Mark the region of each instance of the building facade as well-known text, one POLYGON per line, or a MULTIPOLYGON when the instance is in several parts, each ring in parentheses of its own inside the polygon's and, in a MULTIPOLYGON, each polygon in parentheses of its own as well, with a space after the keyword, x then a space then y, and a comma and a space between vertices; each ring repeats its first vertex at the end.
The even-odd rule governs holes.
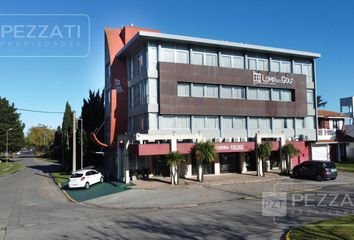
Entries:
POLYGON ((289 142, 294 143, 301 153, 291 161, 294 165, 311 157, 311 142, 317 142, 316 76, 315 60, 320 54, 292 50, 167 34, 158 31, 133 27, 125 27, 121 29, 105 29, 105 77, 105 143, 97 142, 106 148, 107 166, 117 178, 128 180, 129 172, 144 171, 154 174, 165 174, 164 157, 168 152, 177 150, 186 155, 187 161, 182 175, 190 176, 196 173, 196 163, 190 151, 196 141, 208 139, 215 143, 218 154, 216 162, 205 167, 205 173, 216 174, 227 172, 242 172, 255 170, 256 159, 255 152, 256 144, 264 140, 272 142, 273 153, 268 168, 278 168, 281 157, 281 146, 289 142))
POLYGON ((318 110, 318 142, 314 143, 311 150, 312 156, 312 160, 320 160, 340 162, 346 160, 346 148, 348 144, 347 139, 345 131, 345 115, 336 112, 325 110, 318 110))

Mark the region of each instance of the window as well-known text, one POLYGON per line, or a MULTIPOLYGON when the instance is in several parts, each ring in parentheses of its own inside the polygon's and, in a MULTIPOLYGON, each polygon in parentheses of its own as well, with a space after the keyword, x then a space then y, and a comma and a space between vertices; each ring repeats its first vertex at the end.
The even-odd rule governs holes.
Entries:
POLYGON ((291 90, 287 90, 283 89, 282 91, 281 89, 281 101, 292 101, 292 92, 291 90))
POLYGON ((233 98, 238 99, 244 99, 245 97, 245 88, 243 87, 233 87, 233 98))
POLYGON ((257 129, 258 127, 258 119, 256 118, 249 118, 249 129, 257 129))
POLYGON ((230 98, 228 99, 232 98, 232 87, 230 86, 221 86, 220 93, 220 98, 230 98))
POLYGON ((181 97, 190 97, 190 84, 188 83, 178 83, 177 86, 177 95, 181 97))
POLYGON ((231 68, 231 56, 227 56, 223 55, 222 57, 221 55, 221 59, 220 66, 223 67, 231 68))
POLYGON ((306 75, 307 83, 312 83, 313 81, 313 75, 312 68, 312 64, 307 62, 295 62, 293 66, 294 69, 293 70, 295 74, 302 74, 306 75))
POLYGON ((248 68, 252 70, 268 71, 268 59, 264 58, 260 58, 250 57, 248 59, 248 68))
POLYGON ((174 128, 174 124, 175 118, 174 116, 160 116, 160 128, 163 129, 172 129, 174 128))
POLYGON ((219 128, 219 119, 220 118, 216 117, 209 116, 205 118, 205 128, 212 129, 219 128))
POLYGON ((292 91, 287 89, 272 89, 272 101, 292 101, 292 91))
POLYGON ((216 85, 205 85, 205 97, 212 98, 217 98, 219 97, 218 90, 218 86, 216 85))
POLYGON ((286 118, 285 120, 285 124, 284 128, 290 129, 294 128, 294 122, 292 118, 286 118))
POLYGON ((271 122, 269 118, 259 118, 259 128, 262 129, 270 129, 271 127, 271 122))
POLYGON ((176 124, 175 128, 178 129, 190 129, 190 117, 188 116, 176 116, 176 124))
POLYGON ((260 89, 262 88, 258 89, 258 99, 261 100, 270 100, 270 93, 269 89, 260 89))
POLYGON ((281 90, 279 89, 272 89, 272 101, 280 101, 281 99, 281 90))
POLYGON ((233 68, 237 68, 244 69, 244 57, 242 56, 233 56, 232 59, 232 66, 233 68))
POLYGON ((217 66, 217 54, 207 54, 209 53, 205 54, 205 65, 210 66, 217 66))
POLYGON ((174 62, 178 63, 182 63, 187 64, 189 63, 189 52, 187 51, 176 51, 176 61, 174 62))
POLYGON ((222 85, 220 89, 220 98, 229 98, 240 99, 244 99, 245 97, 245 88, 243 87, 234 87, 222 85))
POLYGON ((200 48, 194 48, 196 49, 192 50, 192 56, 191 63, 193 64, 211 66, 217 66, 217 59, 218 55, 217 55, 216 51, 200 48))
POLYGON ((193 129, 203 129, 205 128, 205 124, 204 117, 200 116, 196 116, 192 118, 192 123, 193 129))
POLYGON ((138 76, 142 73, 144 65, 144 59, 143 52, 140 52, 135 55, 134 56, 132 62, 133 66, 133 78, 134 78, 138 76))
POLYGON ((314 117, 306 117, 305 120, 305 127, 308 129, 314 129, 315 127, 315 122, 314 117))
POLYGON ((247 99, 256 100, 257 100, 258 96, 257 95, 257 89, 255 88, 248 88, 247 93, 247 99))
POLYGON ((204 95, 204 85, 202 84, 192 84, 192 97, 203 97, 204 95))
POLYGON ((271 64, 271 71, 275 72, 279 72, 290 73, 291 71, 291 63, 290 61, 277 59, 272 59, 271 64))
POLYGON ((274 118, 273 123, 273 128, 276 129, 283 129, 284 127, 284 119, 282 118, 274 118))
POLYGON ((314 91, 312 90, 307 90, 307 105, 309 109, 315 108, 314 107, 314 91))
POLYGON ((240 55, 234 55, 230 53, 222 53, 221 56, 221 60, 220 65, 221 67, 234 68, 238 68, 243 69, 244 67, 244 57, 240 55))
POLYGON ((252 129, 270 129, 271 127, 271 123, 270 118, 249 118, 249 128, 252 129))
POLYGON ((183 46, 175 45, 163 44, 161 50, 161 61, 167 62, 171 62, 188 64, 189 62, 189 50, 187 47, 183 46))
POLYGON ((247 98, 253 100, 270 100, 270 89, 262 88, 248 88, 247 98))
POLYGON ((246 129, 246 119, 243 117, 234 117, 233 120, 233 128, 238 129, 246 129))
POLYGON ((199 65, 203 65, 203 53, 193 52, 192 51, 192 56, 191 63, 194 64, 199 65))
POLYGON ((233 118, 231 117, 222 117, 221 120, 221 125, 222 129, 232 129, 233 127, 233 118))
POLYGON ((174 62, 174 50, 172 49, 167 49, 163 48, 161 49, 162 51, 161 61, 168 62, 174 62))
POLYGON ((300 118, 297 118, 295 124, 296 129, 301 129, 305 128, 304 123, 304 119, 300 118))
POLYGON ((251 70, 257 70, 257 60, 255 59, 250 59, 249 57, 248 62, 248 68, 251 70))
POLYGON ((274 118, 273 123, 273 128, 276 129, 289 129, 293 128, 293 119, 289 118, 274 118))

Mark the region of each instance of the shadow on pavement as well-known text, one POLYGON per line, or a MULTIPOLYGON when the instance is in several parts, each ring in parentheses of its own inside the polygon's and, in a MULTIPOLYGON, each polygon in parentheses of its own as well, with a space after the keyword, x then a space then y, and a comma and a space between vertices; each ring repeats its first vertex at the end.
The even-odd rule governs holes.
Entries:
POLYGON ((44 173, 50 173, 57 170, 61 169, 61 166, 56 164, 51 164, 49 165, 37 165, 27 166, 30 168, 42 171, 44 173))

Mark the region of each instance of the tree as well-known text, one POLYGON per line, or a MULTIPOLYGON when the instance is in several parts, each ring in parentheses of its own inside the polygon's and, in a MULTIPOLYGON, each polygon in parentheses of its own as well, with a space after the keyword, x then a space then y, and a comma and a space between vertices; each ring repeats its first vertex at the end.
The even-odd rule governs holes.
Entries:
POLYGON ((27 135, 26 140, 27 144, 31 147, 35 147, 38 151, 42 152, 46 150, 49 150, 49 146, 52 145, 54 138, 54 130, 50 129, 47 126, 41 125, 37 126, 35 126, 30 128, 27 135))
POLYGON ((69 169, 70 169, 72 161, 72 142, 73 118, 73 112, 69 103, 67 102, 66 102, 62 125, 63 142, 62 148, 64 149, 64 157, 62 165, 63 163, 64 168, 69 169))
POLYGON ((268 160, 271 155, 272 148, 270 142, 265 142, 257 145, 256 153, 257 151, 257 157, 261 160, 261 164, 257 159, 257 172, 259 176, 265 176, 264 171, 265 173, 265 161, 268 160))
POLYGON ((193 149, 197 162, 198 168, 198 180, 199 182, 203 182, 204 175, 203 170, 203 164, 205 163, 209 163, 214 162, 217 157, 215 146, 209 139, 208 141, 204 142, 200 142, 196 143, 193 149))
POLYGON ((182 154, 177 151, 173 151, 168 154, 166 158, 167 164, 170 168, 171 183, 172 185, 180 183, 179 182, 180 165, 184 162, 185 162, 185 158, 183 154, 182 154))
POLYGON ((282 152, 286 157, 286 168, 285 170, 287 174, 289 174, 291 166, 291 162, 290 164, 291 159, 299 154, 299 150, 292 144, 291 143, 284 145, 282 148, 282 152))
POLYGON ((63 143, 64 141, 63 134, 62 130, 60 126, 58 126, 57 129, 54 134, 53 144, 50 147, 50 156, 51 158, 59 160, 62 159, 63 155, 63 143))
POLYGON ((0 96, 0 152, 6 152, 6 134, 8 130, 12 128, 12 130, 8 132, 8 146, 10 152, 19 151, 23 147, 25 143, 23 130, 25 126, 20 119, 20 113, 18 113, 16 107, 15 109, 14 103, 10 104, 8 100, 0 96))
MULTIPOLYGON (((103 94, 98 89, 97 92, 90 90, 89 92, 89 96, 87 99, 83 99, 83 103, 81 116, 83 120, 84 136, 84 153, 85 159, 84 163, 87 165, 98 165, 103 162, 99 159, 96 153, 97 152, 101 151, 101 148, 92 141, 88 136, 90 134, 95 131, 97 127, 101 126, 104 121, 104 103, 103 94)), ((98 134, 98 136, 103 136, 103 134, 98 134)))
POLYGON ((323 108, 327 105, 327 101, 325 101, 323 100, 321 95, 318 95, 317 98, 317 107, 319 108, 323 108))

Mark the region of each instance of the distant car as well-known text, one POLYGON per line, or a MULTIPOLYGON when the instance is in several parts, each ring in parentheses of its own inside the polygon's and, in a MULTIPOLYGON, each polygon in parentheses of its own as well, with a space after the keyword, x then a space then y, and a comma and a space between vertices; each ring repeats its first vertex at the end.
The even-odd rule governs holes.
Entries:
POLYGON ((101 182, 101 184, 104 180, 104 179, 103 175, 99 172, 95 170, 91 169, 83 169, 85 170, 81 170, 77 171, 70 176, 69 181, 69 185, 68 183, 69 188, 83 188, 83 187, 87 189, 92 185, 101 182))
POLYGON ((334 162, 326 161, 320 161, 315 160, 311 161, 306 161, 294 167, 292 171, 294 177, 297 178, 308 178, 315 179, 319 181, 330 179, 331 180, 335 180, 337 176, 337 170, 336 165, 334 162))

